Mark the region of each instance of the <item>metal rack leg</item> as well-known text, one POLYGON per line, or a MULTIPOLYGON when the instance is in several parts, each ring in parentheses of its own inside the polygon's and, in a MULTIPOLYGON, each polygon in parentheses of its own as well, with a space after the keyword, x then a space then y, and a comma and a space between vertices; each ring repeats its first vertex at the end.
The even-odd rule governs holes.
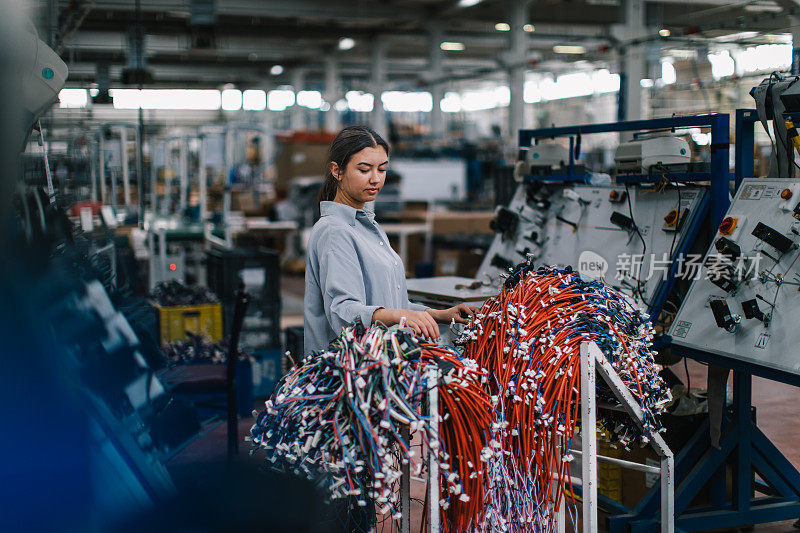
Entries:
POLYGON ((591 354, 588 343, 582 343, 580 348, 581 354, 581 433, 583 458, 582 463, 583 521, 583 533, 592 533, 597 531, 597 470, 596 425, 595 368, 594 356, 591 354))
MULTIPOLYGON (((439 533, 440 526, 439 521, 440 517, 439 510, 439 467, 434 455, 433 451, 431 451, 429 465, 429 520, 430 526, 429 531, 432 533, 439 533)), ((433 435, 438 436, 439 424, 438 399, 438 388, 435 386, 430 386, 429 399, 429 409, 430 423, 433 435)), ((430 371, 429 380, 435 385, 438 383, 438 369, 430 371)))

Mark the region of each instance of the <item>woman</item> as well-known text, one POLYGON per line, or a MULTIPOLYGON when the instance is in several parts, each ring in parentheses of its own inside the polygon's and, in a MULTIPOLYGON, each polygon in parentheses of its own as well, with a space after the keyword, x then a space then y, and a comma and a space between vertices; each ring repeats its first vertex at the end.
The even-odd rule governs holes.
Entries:
POLYGON ((304 341, 306 354, 323 349, 341 333, 342 328, 358 320, 366 327, 379 322, 388 326, 398 324, 403 320, 418 334, 431 339, 439 338, 438 323, 465 322, 478 308, 463 304, 443 310, 436 310, 408 302, 404 264, 390 246, 387 236, 375 221, 373 212, 364 208, 366 202, 374 201, 384 184, 389 151, 388 143, 378 134, 366 126, 351 126, 343 129, 331 143, 327 176, 319 195, 321 216, 312 229, 308 245, 304 307, 304 341))

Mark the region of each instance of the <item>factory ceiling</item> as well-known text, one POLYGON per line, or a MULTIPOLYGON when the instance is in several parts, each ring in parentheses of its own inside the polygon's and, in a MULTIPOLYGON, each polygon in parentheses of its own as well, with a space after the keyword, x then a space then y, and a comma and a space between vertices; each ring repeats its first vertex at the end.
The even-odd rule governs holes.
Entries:
MULTIPOLYGON (((509 0, 292 0, 141 0, 138 12, 134 0, 51 0, 49 13, 44 2, 40 3, 45 25, 50 20, 50 37, 70 66, 70 85, 77 86, 97 82, 98 72, 106 72, 110 82, 119 87, 126 67, 135 62, 136 27, 141 29, 149 87, 194 86, 216 87, 231 83, 241 87, 268 87, 291 83, 293 73, 301 70, 305 85, 310 86, 323 82, 326 57, 334 57, 348 86, 366 88, 373 65, 372 50, 380 39, 386 46, 385 67, 389 84, 398 88, 424 87, 435 81, 469 79, 503 73, 510 66, 507 52, 511 35, 501 24, 509 22, 509 0), (443 79, 434 80, 424 74, 432 51, 431 40, 463 44, 463 49, 442 51, 443 79), (341 49, 341 39, 352 39, 350 49, 341 49), (282 73, 274 75, 273 65, 282 65, 282 73)), ((645 2, 647 23, 636 42, 650 42, 655 49, 692 46, 706 47, 716 39, 748 31, 757 33, 742 36, 749 43, 769 42, 770 34, 790 31, 793 12, 800 14, 800 7, 792 0, 664 0, 645 2), (658 34, 669 29, 669 38, 658 34)), ((621 38, 614 28, 624 23, 624 7, 619 0, 536 0, 529 3, 526 35, 528 65, 566 69, 572 61, 587 60, 613 67, 617 52, 632 42, 621 38), (567 56, 554 53, 554 45, 584 46, 586 53, 567 56)))

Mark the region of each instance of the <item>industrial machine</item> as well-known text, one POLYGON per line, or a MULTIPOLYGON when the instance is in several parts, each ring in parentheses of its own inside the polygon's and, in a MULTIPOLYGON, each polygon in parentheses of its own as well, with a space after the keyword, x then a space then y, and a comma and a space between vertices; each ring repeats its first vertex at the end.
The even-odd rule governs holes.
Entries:
MULTIPOLYGON (((793 320, 794 301, 800 282, 797 271, 800 207, 800 181, 788 178, 782 159, 792 152, 779 150, 768 179, 754 179, 754 126, 764 115, 754 110, 736 110, 736 189, 733 202, 724 214, 714 216, 713 240, 704 255, 696 260, 692 276, 694 280, 669 330, 672 352, 708 363, 709 420, 698 428, 676 461, 675 518, 676 528, 687 531, 733 527, 800 518, 800 473, 757 427, 752 406, 752 375, 800 386, 800 366, 795 359, 797 342, 793 320), (726 401, 726 382, 733 369, 733 404, 729 408, 726 401), (708 506, 691 506, 703 487, 708 487, 708 506)), ((610 518, 610 532, 623 532, 633 523, 642 532, 656 529, 660 491, 654 488, 631 513, 610 518)), ((727 202, 727 195, 719 198, 718 203, 727 202)), ((795 119, 790 112, 781 118, 795 119)))
MULTIPOLYGON (((23 40, 17 49, 21 56, 19 62, 23 81, 22 94, 24 109, 24 137, 29 132, 38 119, 58 98, 59 91, 64 87, 68 74, 67 66, 62 59, 37 36, 35 29, 32 25, 26 31, 20 32, 23 40)), ((21 149, 24 144, 24 138, 21 142, 21 149)))
POLYGON ((794 349, 800 342, 800 332, 794 326, 796 319, 793 310, 800 301, 797 294, 800 287, 800 263, 796 262, 800 240, 800 180, 764 179, 751 178, 743 181, 731 207, 719 227, 712 246, 704 258, 697 276, 670 331, 675 345, 713 353, 726 358, 744 361, 788 373, 800 372, 800 365, 794 349))
POLYGON ((677 260, 688 253, 710 208, 714 218, 721 217, 725 207, 715 199, 726 196, 729 179, 727 155, 728 115, 706 115, 521 131, 519 142, 522 160, 515 169, 515 177, 521 182, 508 205, 498 208, 493 225, 496 235, 478 271, 477 280, 440 278, 408 280, 409 295, 413 300, 439 305, 483 301, 491 288, 497 291, 513 266, 532 256, 538 265, 573 266, 584 278, 601 279, 629 296, 656 318, 669 294, 677 272, 677 260), (589 186, 592 174, 576 161, 580 154, 581 137, 589 134, 622 131, 647 132, 704 126, 712 128, 712 139, 720 139, 724 148, 712 150, 710 168, 688 171, 688 154, 686 141, 677 137, 644 137, 624 149, 629 155, 613 186, 589 186), (543 144, 538 140, 569 139, 569 150, 555 143, 543 144), (544 163, 539 167, 530 164, 538 159, 544 163), (711 181, 711 188, 696 184, 711 181))
POLYGON ((499 209, 496 220, 497 234, 478 271, 478 278, 498 287, 508 269, 531 255, 538 264, 563 267, 570 265, 587 278, 600 279, 649 307, 660 304, 666 295, 661 284, 668 278, 671 262, 691 244, 708 207, 707 191, 704 187, 688 186, 671 187, 663 190, 635 185, 600 187, 568 183, 546 184, 539 180, 519 187, 508 207, 499 209))
POLYGON ((665 170, 671 165, 689 163, 691 158, 690 147, 685 139, 671 135, 659 135, 654 137, 644 138, 638 138, 632 141, 621 143, 618 147, 615 154, 615 166, 617 173, 627 173, 638 174, 647 173, 653 167, 657 165, 665 170))

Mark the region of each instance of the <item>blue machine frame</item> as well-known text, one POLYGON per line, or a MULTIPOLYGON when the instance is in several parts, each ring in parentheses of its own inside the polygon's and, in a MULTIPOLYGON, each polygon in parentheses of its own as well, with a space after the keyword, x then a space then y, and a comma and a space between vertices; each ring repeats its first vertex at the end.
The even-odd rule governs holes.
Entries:
MULTIPOLYGON (((519 147, 526 147, 543 139, 568 136, 570 145, 568 170, 567 174, 550 174, 543 176, 523 176, 524 181, 541 180, 552 182, 588 181, 588 174, 574 173, 575 163, 575 136, 587 134, 633 131, 671 130, 695 127, 711 127, 711 172, 687 172, 671 175, 671 180, 679 182, 711 181, 710 201, 704 200, 700 206, 700 212, 679 243, 675 254, 686 254, 693 243, 710 204, 711 212, 710 227, 714 232, 729 207, 728 192, 730 178, 729 167, 729 138, 730 120, 728 114, 708 114, 599 124, 519 130, 519 147)), ((648 309, 649 314, 656 319, 673 285, 678 264, 673 264, 665 282, 660 284, 648 309)), ((616 182, 628 184, 657 182, 662 176, 643 174, 619 176, 616 182)), ((619 512, 627 512, 628 508, 620 507, 619 512)), ((605 505, 612 506, 615 502, 608 500, 605 505)))
MULTIPOLYGON (((733 413, 730 420, 723 420, 723 433, 718 449, 710 445, 708 421, 700 427, 676 458, 675 478, 676 482, 675 497, 676 531, 691 531, 734 527, 800 518, 800 473, 758 428, 752 417, 752 375, 800 387, 800 376, 730 359, 702 351, 674 346, 673 350, 687 357, 733 370, 733 413), (710 489, 710 504, 703 508, 688 508, 691 502, 706 484, 710 489), (727 501, 728 488, 726 466, 732 464, 731 502, 727 501), (769 496, 754 499, 754 489, 769 496), (757 471, 761 480, 753 478, 757 471)), ((737 190, 743 178, 754 177, 754 135, 757 111, 749 109, 738 109, 736 113, 735 177, 737 190)), ((610 533, 656 531, 658 527, 659 488, 657 483, 632 512, 610 517, 610 533)))

